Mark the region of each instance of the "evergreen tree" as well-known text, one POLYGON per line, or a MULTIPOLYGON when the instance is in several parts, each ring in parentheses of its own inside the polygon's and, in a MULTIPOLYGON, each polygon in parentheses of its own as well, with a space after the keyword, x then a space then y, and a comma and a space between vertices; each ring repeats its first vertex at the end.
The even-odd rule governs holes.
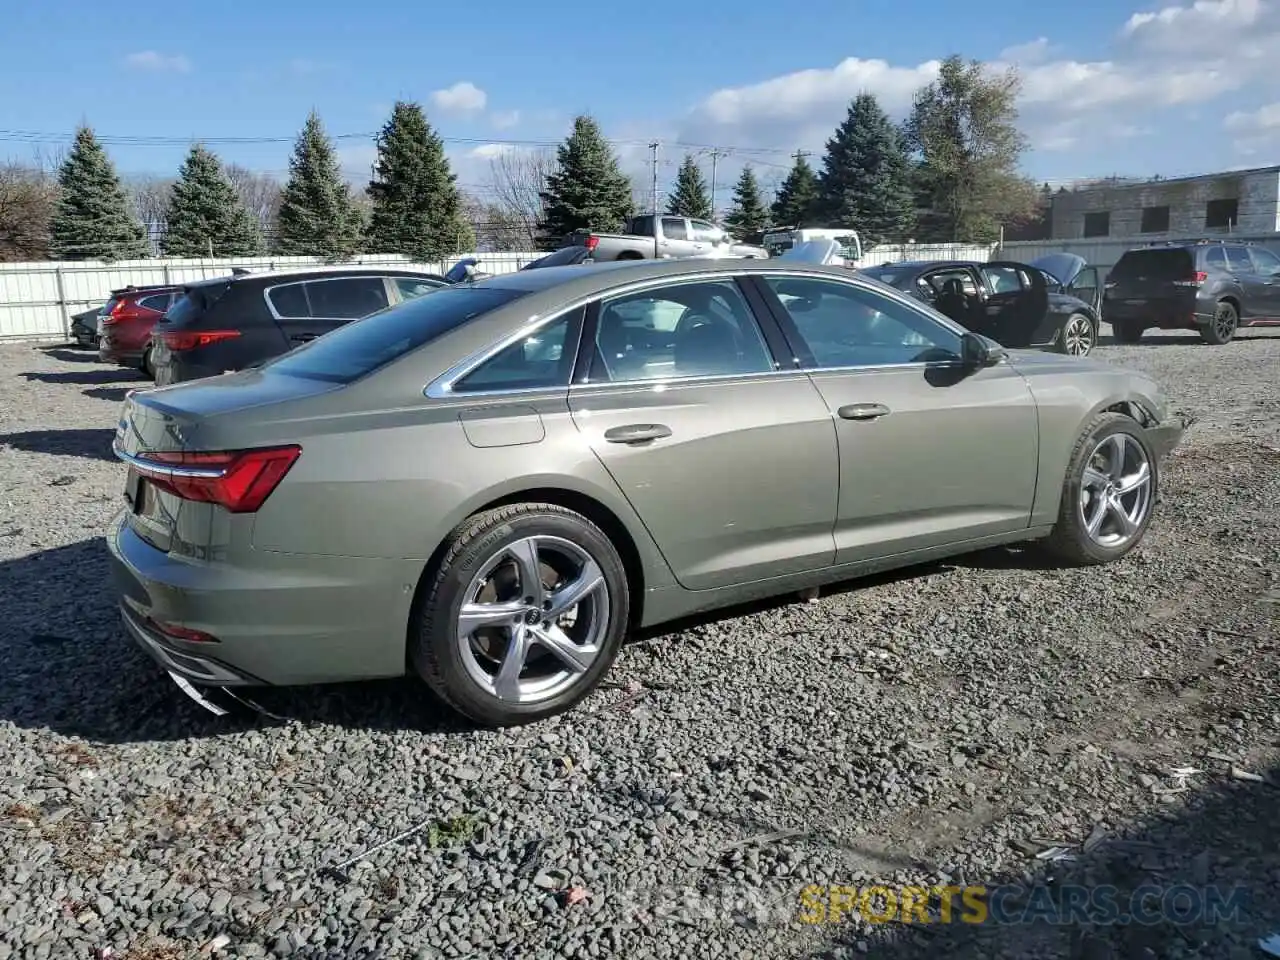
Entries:
POLYGON ((710 196, 707 184, 699 167, 691 155, 687 153, 679 168, 669 197, 666 211, 669 215, 710 220, 714 219, 713 201, 710 196))
POLYGON ((420 105, 401 101, 396 103, 391 117, 378 136, 376 174, 367 189, 372 205, 366 243, 369 250, 381 253, 401 253, 419 261, 436 262, 474 247, 474 234, 466 217, 455 174, 451 171, 442 140, 431 127, 420 105))
POLYGON ((810 222, 814 214, 818 198, 818 181, 816 175, 803 155, 797 155, 794 165, 777 193, 771 209, 773 224, 792 227, 815 225, 810 222))
POLYGON ((214 154, 197 144, 191 150, 179 171, 179 179, 171 188, 166 217, 167 228, 160 245, 165 256, 182 257, 205 257, 252 256, 264 252, 263 240, 256 221, 242 202, 214 154))
POLYGON ((748 164, 743 170, 735 186, 733 205, 725 220, 732 233, 739 238, 744 238, 763 231, 769 226, 770 218, 769 211, 763 201, 759 185, 752 168, 748 164))
POLYGON ((905 241, 914 226, 915 208, 911 172, 899 134, 873 94, 865 93, 854 98, 849 107, 846 118, 827 142, 822 174, 819 181, 819 207, 825 220, 832 226, 851 227, 857 230, 866 248, 886 240, 905 241))
POLYGON ((150 252, 143 227, 131 213, 128 198, 109 158, 89 128, 83 126, 77 132, 74 144, 59 173, 59 196, 50 227, 50 251, 57 259, 85 259, 116 260, 147 257, 150 252))
POLYGON ((290 178, 282 194, 278 217, 276 251, 282 254, 320 256, 330 259, 344 259, 354 253, 359 245, 360 220, 355 210, 349 187, 343 179, 335 152, 317 114, 312 110, 296 143, 290 162, 290 178))
POLYGON ((556 170, 546 176, 546 189, 540 193, 545 209, 540 227, 540 242, 549 247, 566 235, 580 229, 617 230, 632 211, 632 189, 630 179, 621 172, 618 163, 595 120, 587 115, 575 118, 573 132, 557 150, 556 170))

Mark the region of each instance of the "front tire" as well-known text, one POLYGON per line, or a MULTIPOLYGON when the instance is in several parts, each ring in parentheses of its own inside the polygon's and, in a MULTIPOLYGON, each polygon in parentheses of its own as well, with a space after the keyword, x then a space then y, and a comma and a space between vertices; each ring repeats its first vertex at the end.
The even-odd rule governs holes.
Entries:
POLYGON ((1217 304, 1213 320, 1208 324, 1199 328, 1200 336, 1204 342, 1213 345, 1223 345, 1231 341, 1237 332, 1239 319, 1238 312, 1232 303, 1228 301, 1222 301, 1217 304))
POLYGON ((1094 565, 1120 560, 1141 542, 1149 525, 1158 491, 1158 462, 1137 422, 1119 413, 1102 413, 1095 417, 1080 434, 1069 461, 1057 523, 1042 546, 1056 557, 1073 565, 1094 565))
POLYGON ((525 724, 566 711, 592 691, 617 656, 630 618, 627 573, 616 548, 605 533, 584 516, 553 504, 524 503, 495 509, 473 516, 454 532, 438 567, 424 586, 417 628, 410 640, 410 656, 417 672, 444 701, 479 724, 497 727, 525 724))
POLYGON ((1097 340, 1097 331, 1092 321, 1083 313, 1073 313, 1067 319, 1059 331, 1056 345, 1059 352, 1075 356, 1088 356, 1097 340))
POLYGON ((1117 343, 1128 345, 1137 344, 1141 340, 1145 330, 1142 325, 1133 321, 1113 321, 1111 324, 1114 338, 1117 343))

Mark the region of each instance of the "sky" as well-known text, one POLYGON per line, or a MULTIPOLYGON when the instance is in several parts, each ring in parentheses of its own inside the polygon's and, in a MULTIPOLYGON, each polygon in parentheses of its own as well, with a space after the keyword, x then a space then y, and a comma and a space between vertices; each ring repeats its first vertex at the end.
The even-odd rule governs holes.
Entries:
POLYGON ((696 3, 657 0, 609 8, 495 0, 433 12, 434 3, 386 0, 367 6, 331 0, 175 4, 170 0, 41 0, 40 4, 8 0, 0 25, 7 42, 0 63, 0 155, 19 160, 56 151, 83 122, 102 136, 122 173, 172 175, 192 141, 203 140, 225 160, 285 176, 292 140, 310 109, 317 109, 353 180, 366 180, 374 154, 373 137, 397 99, 418 100, 445 141, 460 184, 482 197, 489 188, 495 154, 544 148, 565 138, 575 115, 588 112, 599 120, 628 171, 648 182, 648 142, 661 141, 659 179, 664 188, 685 152, 697 152, 710 175, 710 150, 718 150, 717 202, 728 206, 733 176, 749 161, 768 186, 781 181, 796 149, 817 153, 857 93, 873 91, 894 118, 906 115, 914 91, 935 76, 939 60, 952 53, 1021 72, 1020 124, 1030 140, 1023 167, 1038 182, 1109 176, 1173 176, 1280 163, 1280 0, 1190 0, 1178 3, 1077 0, 1070 5, 988 0, 979 5, 943 0, 810 0, 795 9, 774 0, 696 3))

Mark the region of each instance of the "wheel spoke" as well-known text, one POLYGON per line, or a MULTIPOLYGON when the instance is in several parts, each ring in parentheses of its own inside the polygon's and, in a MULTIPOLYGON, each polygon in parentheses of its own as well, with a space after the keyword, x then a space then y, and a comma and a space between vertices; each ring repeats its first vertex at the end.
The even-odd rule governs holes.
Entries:
POLYGON ((1120 479, 1116 489, 1118 495, 1126 495, 1146 486, 1150 479, 1150 468, 1148 462, 1143 462, 1137 471, 1120 479))
POLYGON ((1105 474, 1090 466, 1086 466, 1083 473, 1083 482, 1086 487, 1092 489, 1105 487, 1109 481, 1109 477, 1105 474))
POLYGON ((1115 519, 1120 528, 1121 534, 1126 538, 1131 536, 1137 531, 1137 525, 1129 516, 1123 504, 1118 497, 1110 497, 1105 503, 1105 508, 1115 519))
POLYGON ((552 624, 548 627, 535 627, 530 630, 533 640, 549 651, 569 669, 577 673, 585 672, 594 660, 597 652, 596 648, 579 646, 557 625, 552 624))
POLYGON ((1108 439, 1111 452, 1108 457, 1108 465, 1107 472, 1111 481, 1118 481, 1123 474, 1125 462, 1128 439, 1127 435, 1123 433, 1115 433, 1108 439))
POLYGON ((603 585, 604 581, 603 573, 593 559, 587 559, 583 564, 580 572, 573 580, 557 589, 547 597, 550 605, 547 609, 546 619, 554 619, 576 605, 603 585))
POLYGON ((518 569, 520 590, 523 598, 536 605, 542 605, 545 593, 545 588, 542 581, 541 568, 536 538, 531 537, 513 543, 508 550, 518 569))
POLYGON ((526 608, 522 603, 513 602, 503 603, 468 603, 463 605, 458 615, 458 629, 460 634, 468 636, 477 629, 484 627, 509 626, 513 621, 521 616, 526 608))
POLYGON ((507 647, 494 680, 494 690, 499 698, 511 701, 518 701, 521 695, 520 680, 527 658, 529 649, 529 632, 522 622, 512 627, 507 647))
POLYGON ((1107 501, 1100 495, 1094 498, 1090 505, 1091 515, 1086 516, 1086 529, 1091 537, 1096 537, 1107 513, 1107 501))

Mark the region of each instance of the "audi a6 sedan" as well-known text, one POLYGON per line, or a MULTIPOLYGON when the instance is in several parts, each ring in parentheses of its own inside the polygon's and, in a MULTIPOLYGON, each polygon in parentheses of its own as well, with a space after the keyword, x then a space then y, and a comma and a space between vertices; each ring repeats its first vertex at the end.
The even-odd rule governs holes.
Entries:
POLYGON ((123 616, 129 632, 192 696, 209 698, 209 688, 323 683, 415 673, 454 708, 485 725, 512 725, 563 712, 591 690, 610 667, 628 630, 766 595, 782 594, 978 548, 1034 539, 1068 563, 1116 561, 1143 539, 1157 495, 1160 459, 1182 436, 1155 383, 1144 376, 1076 357, 1007 351, 906 295, 851 271, 776 260, 602 263, 540 269, 459 284, 350 323, 256 369, 134 393, 125 402, 113 447, 128 467, 125 508, 108 534, 123 616))

